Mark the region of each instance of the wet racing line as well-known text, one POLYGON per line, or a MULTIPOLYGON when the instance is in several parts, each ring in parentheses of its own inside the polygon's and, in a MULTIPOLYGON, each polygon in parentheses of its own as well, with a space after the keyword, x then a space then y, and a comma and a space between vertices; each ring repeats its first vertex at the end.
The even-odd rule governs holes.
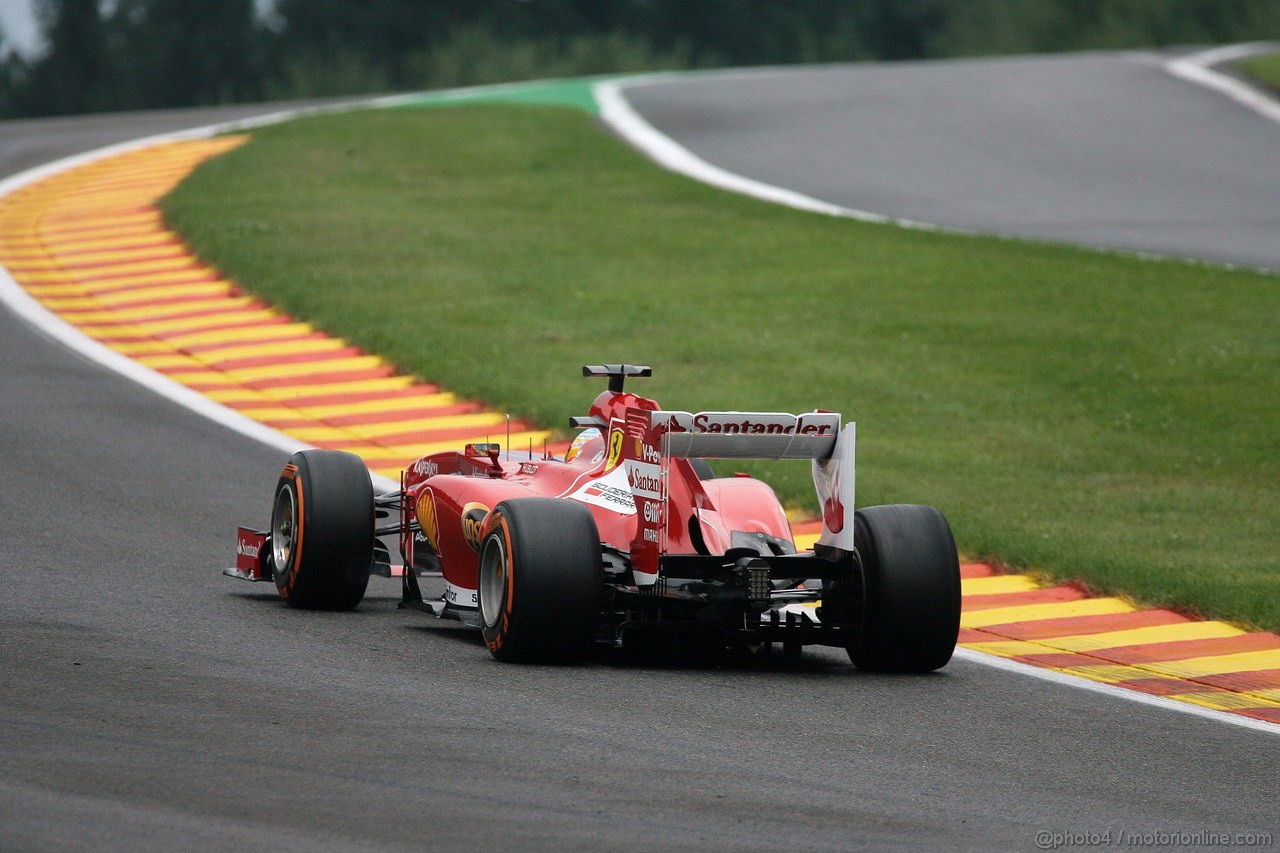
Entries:
MULTIPOLYGON (((0 263, 49 318, 42 326, 65 322, 83 337, 140 366, 159 384, 175 384, 216 404, 228 416, 261 424, 280 447, 315 446, 357 452, 374 472, 394 481, 404 463, 422 454, 506 435, 505 417, 396 370, 381 359, 288 316, 244 292, 197 258, 163 223, 156 201, 204 160, 240 146, 248 137, 238 135, 160 144, 97 159, 16 188, 0 199, 0 263)), ((963 610, 960 643, 977 661, 1001 663, 1075 684, 1101 685, 1107 691, 1278 733, 1280 720, 1280 636, 1192 618, 1165 610, 1144 610, 1119 598, 1093 597, 1075 584, 1047 586, 1028 574, 1003 574, 987 564, 962 566, 963 610)), ((511 446, 541 445, 548 433, 524 422, 511 424, 511 446)), ((806 548, 817 536, 815 523, 795 526, 797 546, 806 548)), ((4 293, 11 305, 20 297, 4 293)))

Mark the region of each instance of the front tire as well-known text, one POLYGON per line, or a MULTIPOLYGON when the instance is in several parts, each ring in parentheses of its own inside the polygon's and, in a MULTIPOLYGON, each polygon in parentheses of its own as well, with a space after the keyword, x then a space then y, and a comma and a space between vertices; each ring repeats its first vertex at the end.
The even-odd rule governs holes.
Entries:
POLYGON ((482 545, 477 588, 482 634, 492 655, 499 661, 562 663, 578 662, 588 655, 595 641, 600 620, 603 579, 600 539, 594 519, 586 506, 561 499, 527 498, 499 502, 486 522, 486 533, 482 545))
POLYGON ((953 653, 959 632, 961 601, 959 566, 953 535, 942 513, 931 506, 893 505, 864 508, 855 514, 855 544, 862 567, 863 585, 862 641, 849 647, 850 658, 858 668, 871 671, 915 673, 933 671, 947 664, 953 653))
POLYGON ((362 460, 353 454, 329 450, 305 450, 293 455, 282 471, 275 491, 271 527, 271 562, 279 595, 291 606, 304 609, 351 610, 362 600, 369 579, 374 547, 374 496, 369 474, 362 460))

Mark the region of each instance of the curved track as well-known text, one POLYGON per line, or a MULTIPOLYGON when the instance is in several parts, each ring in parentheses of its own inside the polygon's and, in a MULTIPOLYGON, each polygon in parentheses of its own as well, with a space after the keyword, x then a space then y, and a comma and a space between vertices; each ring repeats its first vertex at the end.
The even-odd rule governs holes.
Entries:
POLYGON ((650 123, 701 158, 728 171, 846 207, 894 218, 976 231, 1280 269, 1280 125, 1221 94, 1172 76, 1153 54, 1115 53, 873 65, 811 67, 717 74, 626 87, 626 98, 650 123))
MULTIPOLYGON (((915 678, 861 675, 835 653, 807 652, 799 664, 736 668, 706 662, 542 668, 496 665, 473 636, 395 610, 395 588, 374 586, 364 607, 349 615, 287 611, 273 595, 221 578, 235 523, 263 517, 283 454, 218 427, 70 353, 0 309, 0 562, 6 569, 0 608, 0 849, 457 849, 499 845, 520 849, 1032 849, 1038 832, 1280 831, 1272 801, 1280 738, 957 661, 939 675, 915 678)), ((75 150, 224 117, 172 113, 0 124, 0 168, 4 173, 75 150)))

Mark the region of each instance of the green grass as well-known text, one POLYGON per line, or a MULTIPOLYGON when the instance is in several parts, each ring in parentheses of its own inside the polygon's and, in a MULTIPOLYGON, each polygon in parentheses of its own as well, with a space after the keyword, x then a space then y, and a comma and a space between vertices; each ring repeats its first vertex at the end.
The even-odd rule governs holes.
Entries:
POLYGON ((1250 58, 1239 62, 1238 67, 1247 75, 1275 90, 1280 91, 1280 54, 1269 54, 1250 58))
MULTIPOLYGON (((949 516, 963 551, 1142 599, 1280 629, 1280 277, 1197 264, 1153 261, 1058 246, 915 231, 804 214, 715 190, 659 170, 572 109, 483 105, 444 110, 399 110, 314 118, 256 131, 251 144, 204 165, 163 202, 168 220, 206 257, 263 297, 459 392, 555 427, 583 411, 599 385, 579 377, 582 363, 623 360, 654 365, 655 377, 635 384, 671 409, 839 410, 859 422, 859 503, 932 502, 949 516)), ((760 467, 787 503, 814 504, 806 467, 787 462, 760 467)))

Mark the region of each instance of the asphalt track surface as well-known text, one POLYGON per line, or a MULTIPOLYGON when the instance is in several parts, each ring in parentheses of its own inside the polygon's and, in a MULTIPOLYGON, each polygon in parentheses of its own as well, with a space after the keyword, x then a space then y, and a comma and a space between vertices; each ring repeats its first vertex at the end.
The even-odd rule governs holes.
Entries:
POLYGON ((703 159, 729 171, 839 205, 884 216, 968 230, 1280 269, 1280 125, 1218 93, 1172 76, 1162 68, 1167 56, 1145 53, 1101 53, 1062 56, 795 68, 719 74, 626 88, 627 99, 650 123, 703 159))
MULTIPOLYGON (((0 697, 0 850, 280 850, 431 849, 666 850, 1035 849, 1038 832, 1280 832, 1273 796, 1280 738, 960 661, 927 678, 859 674, 837 652, 807 651, 799 663, 747 666, 653 660, 624 665, 607 658, 573 668, 508 666, 494 663, 472 634, 396 610, 395 587, 375 577, 367 603, 352 614, 298 613, 284 608, 272 591, 223 578, 236 523, 263 520, 283 454, 222 429, 80 358, 0 309, 0 697)), ((0 172, 146 133, 233 117, 225 110, 0 124, 0 172)))

